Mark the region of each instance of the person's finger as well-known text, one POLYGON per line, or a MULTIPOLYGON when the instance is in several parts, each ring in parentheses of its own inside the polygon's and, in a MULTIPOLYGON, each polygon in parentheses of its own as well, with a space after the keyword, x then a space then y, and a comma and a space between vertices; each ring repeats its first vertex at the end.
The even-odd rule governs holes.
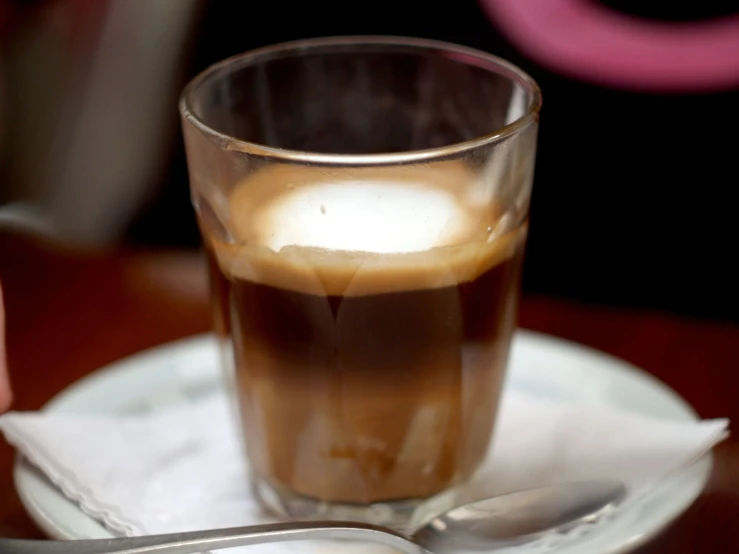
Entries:
POLYGON ((5 340, 5 314, 4 307, 2 286, 0 282, 0 412, 7 410, 10 404, 12 397, 7 367, 7 362, 5 340))

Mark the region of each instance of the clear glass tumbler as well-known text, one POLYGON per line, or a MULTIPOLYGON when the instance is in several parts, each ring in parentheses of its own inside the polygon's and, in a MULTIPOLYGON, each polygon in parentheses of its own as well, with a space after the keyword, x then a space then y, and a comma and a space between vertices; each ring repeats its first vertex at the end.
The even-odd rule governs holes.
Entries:
POLYGON ((185 89, 180 104, 186 144, 193 202, 210 262, 216 331, 224 344, 231 388, 235 392, 255 491, 265 507, 285 517, 355 519, 399 527, 429 511, 445 508, 484 459, 491 440, 516 314, 522 255, 526 236, 541 96, 533 80, 514 66, 486 53, 436 41, 381 37, 346 37, 302 41, 260 49, 221 62, 196 77, 185 89))

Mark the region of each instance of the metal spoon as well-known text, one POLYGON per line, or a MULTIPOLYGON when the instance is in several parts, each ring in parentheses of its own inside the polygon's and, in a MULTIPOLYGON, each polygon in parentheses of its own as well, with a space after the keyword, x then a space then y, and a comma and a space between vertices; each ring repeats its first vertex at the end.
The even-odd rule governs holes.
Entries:
POLYGON ((0 539, 0 554, 193 554, 207 550, 285 541, 335 539, 360 540, 379 543, 409 554, 433 553, 446 554, 463 550, 491 550, 528 542, 552 532, 563 532, 584 523, 595 522, 624 498, 626 489, 622 482, 605 480, 568 483, 532 489, 475 502, 452 509, 435 517, 414 532, 406 536, 384 527, 351 522, 318 521, 278 523, 235 528, 126 538, 62 541, 0 539))

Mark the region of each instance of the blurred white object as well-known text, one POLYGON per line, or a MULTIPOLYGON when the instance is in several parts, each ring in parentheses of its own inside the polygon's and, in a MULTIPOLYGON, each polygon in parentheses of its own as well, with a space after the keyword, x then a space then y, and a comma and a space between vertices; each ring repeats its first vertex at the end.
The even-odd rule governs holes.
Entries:
POLYGON ((82 37, 60 37, 59 16, 74 17, 71 9, 80 7, 69 1, 54 3, 43 21, 23 41, 5 78, 5 87, 18 86, 19 106, 6 103, 8 111, 18 108, 14 129, 4 129, 4 143, 11 153, 12 179, 2 187, 13 203, 0 207, 0 225, 11 225, 53 236, 57 240, 96 247, 118 241, 164 171, 176 128, 176 100, 181 85, 184 56, 200 3, 196 0, 107 0, 90 30, 90 16, 79 15, 82 37))

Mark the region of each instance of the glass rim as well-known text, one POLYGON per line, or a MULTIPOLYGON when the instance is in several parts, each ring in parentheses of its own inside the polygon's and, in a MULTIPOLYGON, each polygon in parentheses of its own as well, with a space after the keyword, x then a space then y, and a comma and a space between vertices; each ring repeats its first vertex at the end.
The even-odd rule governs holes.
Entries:
POLYGON ((362 35, 314 38, 280 43, 252 50, 232 56, 210 66, 195 76, 184 88, 179 101, 179 112, 184 121, 192 125, 205 135, 223 144, 225 149, 278 161, 317 164, 356 166, 396 165, 440 159, 460 154, 501 140, 515 134, 537 119, 542 105, 541 91, 535 80, 515 65, 493 54, 448 42, 428 39, 390 36, 369 36, 362 35), (302 53, 309 49, 336 46, 367 46, 382 45, 423 49, 463 55, 466 59, 456 61, 503 75, 524 89, 531 97, 525 112, 515 120, 486 134, 471 139, 435 148, 387 153, 355 154, 338 154, 276 148, 239 138, 219 131, 204 122, 193 110, 192 101, 197 88, 216 72, 240 62, 242 67, 248 66, 249 62, 281 53, 302 53))

